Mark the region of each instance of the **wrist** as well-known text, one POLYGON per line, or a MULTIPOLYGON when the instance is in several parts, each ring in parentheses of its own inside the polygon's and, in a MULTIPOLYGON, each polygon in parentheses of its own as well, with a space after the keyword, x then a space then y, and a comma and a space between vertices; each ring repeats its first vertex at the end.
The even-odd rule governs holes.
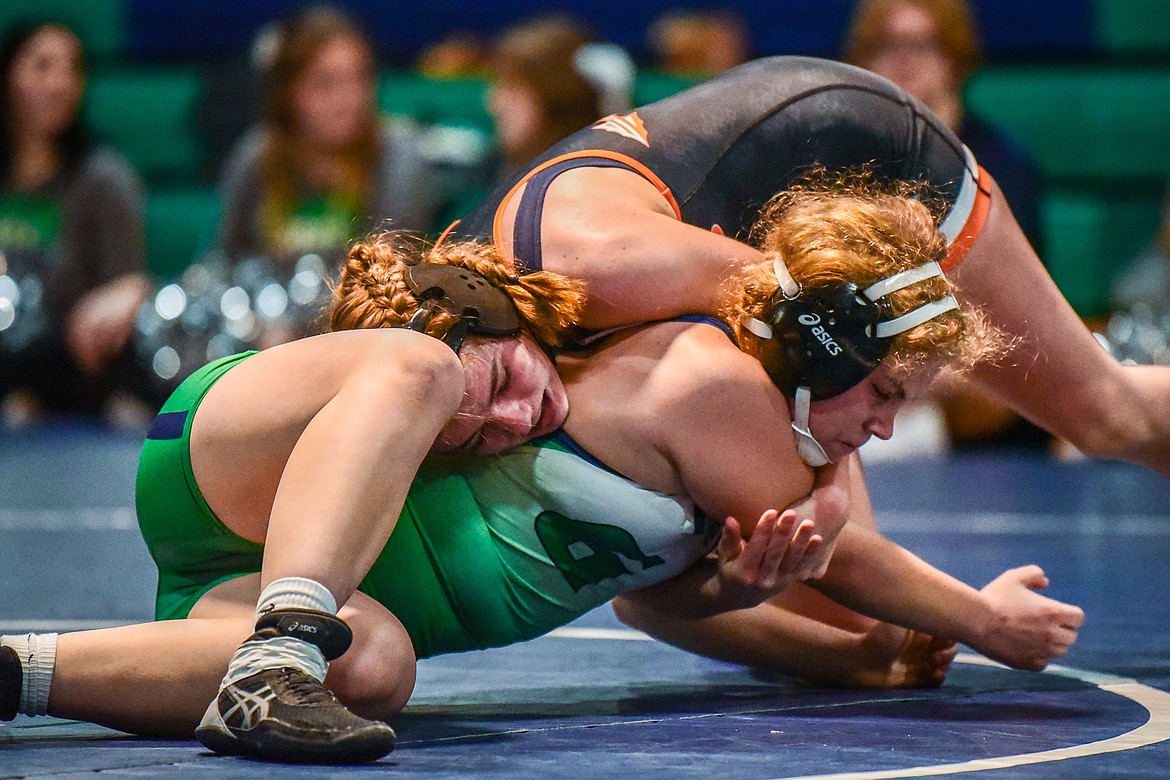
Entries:
POLYGON ((979 591, 971 609, 971 614, 962 623, 964 630, 951 635, 957 640, 977 649, 985 644, 988 639, 1001 631, 1004 620, 994 601, 984 593, 979 591))

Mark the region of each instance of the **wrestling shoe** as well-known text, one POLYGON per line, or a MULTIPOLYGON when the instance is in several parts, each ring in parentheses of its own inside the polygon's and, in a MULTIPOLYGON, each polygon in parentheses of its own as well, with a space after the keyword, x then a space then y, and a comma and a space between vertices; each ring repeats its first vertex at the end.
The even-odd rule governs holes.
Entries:
POLYGON ((252 756, 274 761, 302 763, 357 764, 375 761, 394 749, 397 735, 388 724, 359 717, 343 706, 321 682, 293 667, 263 670, 224 687, 210 705, 195 735, 204 746, 219 754, 252 756))
POLYGON ((18 713, 23 682, 23 672, 19 656, 10 646, 0 646, 0 721, 12 721, 18 713))

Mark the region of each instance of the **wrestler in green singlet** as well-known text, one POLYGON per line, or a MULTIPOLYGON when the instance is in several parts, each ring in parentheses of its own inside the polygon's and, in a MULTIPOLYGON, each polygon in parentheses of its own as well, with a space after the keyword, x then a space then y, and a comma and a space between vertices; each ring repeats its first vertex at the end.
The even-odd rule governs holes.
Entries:
MULTIPOLYGON (((489 457, 464 457, 423 465, 413 483, 401 515, 388 542, 359 588, 388 608, 408 629, 418 657, 505 645, 542 635, 624 592, 671 578, 704 556, 718 540, 719 524, 707 521, 688 499, 645 490, 596 462, 560 434, 489 457)), ((148 435, 139 466, 136 501, 141 530, 159 570, 156 619, 184 619, 201 596, 218 583, 261 570, 263 547, 233 534, 215 516, 200 493, 190 464, 189 433, 199 402, 216 381, 253 352, 211 362, 188 378, 165 404, 148 435)))

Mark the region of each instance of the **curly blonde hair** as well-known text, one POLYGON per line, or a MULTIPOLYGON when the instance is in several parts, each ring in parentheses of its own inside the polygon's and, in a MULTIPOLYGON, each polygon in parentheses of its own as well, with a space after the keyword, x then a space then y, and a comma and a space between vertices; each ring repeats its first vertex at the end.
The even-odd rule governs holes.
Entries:
MULTIPOLYGON (((752 240, 769 260, 747 269, 727 283, 722 292, 720 312, 742 341, 753 338, 742 325, 748 317, 761 318, 778 285, 771 261, 779 254, 793 278, 807 290, 833 283, 851 283, 861 289, 901 271, 944 258, 948 243, 937 227, 939 216, 925 187, 911 183, 881 184, 866 170, 832 175, 822 169, 811 172, 801 183, 775 196, 765 207, 752 232, 752 240)), ((901 370, 931 362, 953 370, 964 370, 981 361, 996 359, 1010 347, 1009 337, 991 324, 980 310, 965 304, 893 337, 893 344, 887 361, 901 370)), ((945 277, 934 277, 892 293, 879 300, 889 320, 956 292, 954 284, 945 277)))
MULTIPOLYGON (((330 331, 405 326, 420 305, 404 279, 405 266, 421 262, 459 266, 473 271, 507 294, 516 307, 526 330, 543 344, 554 347, 562 345, 575 334, 577 322, 585 301, 584 284, 548 271, 515 276, 510 263, 491 245, 473 242, 446 242, 431 248, 418 239, 402 233, 387 232, 373 235, 353 245, 342 268, 329 313, 330 331)), ((459 319, 440 309, 424 329, 427 334, 442 339, 459 319)))

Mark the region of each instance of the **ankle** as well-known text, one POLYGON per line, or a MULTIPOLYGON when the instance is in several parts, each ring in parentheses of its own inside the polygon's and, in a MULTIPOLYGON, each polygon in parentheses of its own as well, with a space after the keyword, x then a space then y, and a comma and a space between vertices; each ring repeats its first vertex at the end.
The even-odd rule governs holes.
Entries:
MULTIPOLYGON (((15 654, 20 663, 21 681, 16 711, 31 716, 47 714, 50 687, 55 667, 58 634, 54 633, 44 634, 30 634, 25 635, 5 636, 0 637, 0 646, 8 648, 15 654)), ((10 710, 12 705, 8 702, 0 704, 0 709, 10 710)), ((5 694, 10 695, 17 692, 6 691, 5 694)))

